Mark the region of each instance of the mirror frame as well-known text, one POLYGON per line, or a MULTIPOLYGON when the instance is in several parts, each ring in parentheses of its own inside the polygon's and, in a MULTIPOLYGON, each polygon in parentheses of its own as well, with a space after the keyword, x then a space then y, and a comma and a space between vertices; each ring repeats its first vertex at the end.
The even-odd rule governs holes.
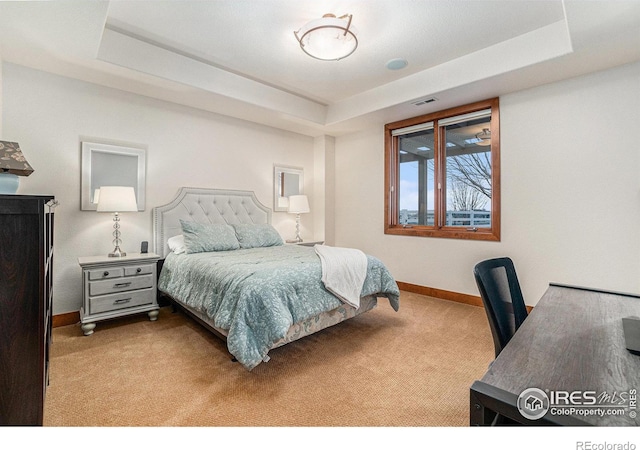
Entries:
POLYGON ((274 165, 274 209, 272 210, 279 212, 288 212, 286 207, 279 206, 280 191, 278 183, 280 173, 288 173, 295 174, 299 176, 299 189, 298 194, 304 194, 304 172, 303 168, 281 165, 274 165))
POLYGON ((91 142, 82 142, 82 159, 81 202, 81 210, 97 210, 97 205, 91 202, 92 196, 91 190, 92 182, 92 158, 94 153, 103 153, 117 155, 133 156, 137 158, 136 168, 137 176, 137 185, 133 186, 136 190, 136 199, 139 212, 145 210, 146 161, 146 153, 144 149, 128 147, 91 142))

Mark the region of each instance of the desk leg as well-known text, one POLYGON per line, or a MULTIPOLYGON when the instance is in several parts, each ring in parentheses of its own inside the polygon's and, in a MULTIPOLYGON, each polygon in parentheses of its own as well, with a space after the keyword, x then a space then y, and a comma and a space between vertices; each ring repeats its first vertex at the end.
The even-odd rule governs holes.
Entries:
POLYGON ((470 426, 487 426, 494 425, 498 414, 496 412, 489 409, 485 406, 477 392, 472 388, 470 391, 470 426))

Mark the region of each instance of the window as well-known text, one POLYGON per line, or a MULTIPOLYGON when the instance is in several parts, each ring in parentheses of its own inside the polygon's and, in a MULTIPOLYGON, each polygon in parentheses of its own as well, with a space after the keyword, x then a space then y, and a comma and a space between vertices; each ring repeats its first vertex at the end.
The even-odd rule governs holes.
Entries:
POLYGON ((499 102, 496 98, 385 125, 385 234, 500 241, 499 102))

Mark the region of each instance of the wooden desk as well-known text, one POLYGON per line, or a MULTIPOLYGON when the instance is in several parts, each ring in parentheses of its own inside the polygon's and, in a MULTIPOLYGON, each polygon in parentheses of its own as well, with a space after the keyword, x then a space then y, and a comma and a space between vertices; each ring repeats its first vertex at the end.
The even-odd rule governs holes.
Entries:
POLYGON ((552 284, 512 339, 492 364, 481 380, 472 385, 470 399, 470 425, 486 425, 497 412, 510 419, 524 424, 559 425, 638 426, 640 409, 637 397, 634 404, 633 395, 640 394, 640 357, 626 350, 622 324, 622 317, 635 316, 640 317, 640 296, 605 292, 581 288, 552 284), (541 418, 528 421, 517 408, 516 401, 522 392, 530 388, 537 388, 548 394, 550 401, 548 412, 541 418), (580 415, 590 408, 601 408, 607 411, 624 410, 624 415, 580 415), (564 398, 564 392, 574 393, 575 402, 564 398), (569 415, 571 406, 577 412, 569 415), (603 394, 611 397, 605 402, 603 394))

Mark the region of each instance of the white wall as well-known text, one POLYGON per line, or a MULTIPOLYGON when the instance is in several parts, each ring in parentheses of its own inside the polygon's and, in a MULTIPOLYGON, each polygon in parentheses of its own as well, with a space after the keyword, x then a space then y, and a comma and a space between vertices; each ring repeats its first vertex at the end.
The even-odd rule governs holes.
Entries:
MULTIPOLYGON (((80 310, 81 302, 81 272, 76 260, 80 256, 107 254, 112 248, 112 223, 110 215, 80 210, 80 193, 81 141, 96 139, 109 142, 144 146, 147 150, 147 185, 146 210, 142 213, 122 213, 123 251, 138 252, 141 240, 148 240, 152 246, 152 208, 172 201, 180 186, 254 190, 260 202, 273 208, 273 164, 282 164, 303 167, 305 171, 305 192, 313 193, 313 174, 314 144, 312 138, 227 117, 180 106, 37 71, 5 62, 2 75, 3 138, 17 141, 35 171, 31 176, 22 179, 18 194, 54 194, 61 205, 56 211, 54 285, 54 314, 80 310)), ((273 213, 273 223, 285 240, 295 235, 295 217, 286 213, 273 213)), ((302 237, 309 240, 313 235, 313 211, 302 218, 302 237)))
MULTIPOLYGON (((1 75, 2 139, 18 141, 35 172, 22 180, 19 193, 54 194, 61 203, 56 216, 55 314, 79 310, 81 299, 81 278, 77 256, 105 254, 111 250, 111 219, 103 214, 80 210, 80 142, 84 139, 97 139, 147 147, 147 211, 122 215, 123 250, 136 252, 142 239, 152 242, 151 208, 169 202, 181 185, 254 190, 261 201, 272 208, 273 163, 304 167, 306 193, 322 190, 315 180, 314 160, 327 157, 317 147, 331 150, 324 169, 326 202, 325 233, 337 245, 356 247, 381 258, 399 281, 474 295, 478 295, 471 273, 476 261, 505 254, 514 258, 528 304, 534 305, 551 281, 640 293, 640 159, 636 135, 640 117, 640 67, 638 63, 501 97, 502 187, 502 241, 498 243, 383 235, 383 129, 379 126, 335 139, 335 171, 333 165, 333 138, 329 144, 308 137, 41 72, 4 62, 1 75)), ((292 236, 296 221, 287 213, 274 213, 274 225, 286 239, 292 236)), ((313 229, 321 210, 302 216, 302 235, 307 240, 323 238, 313 229)))
POLYGON ((629 292, 640 293, 640 156, 638 130, 640 121, 640 63, 629 65, 512 94, 501 98, 502 238, 500 243, 383 235, 384 154, 382 126, 336 139, 336 191, 341 193, 335 200, 336 245, 357 247, 382 259, 399 281, 478 296, 472 274, 473 266, 482 259, 499 256, 510 256, 515 262, 527 304, 535 305, 551 281, 629 292))
POLYGON ((314 224, 314 240, 319 241, 323 241, 327 245, 333 245, 335 228, 333 207, 335 200, 335 188, 334 184, 335 162, 335 137, 323 135, 314 138, 314 204, 309 205, 312 211, 321 211, 325 214, 316 214, 314 224))

